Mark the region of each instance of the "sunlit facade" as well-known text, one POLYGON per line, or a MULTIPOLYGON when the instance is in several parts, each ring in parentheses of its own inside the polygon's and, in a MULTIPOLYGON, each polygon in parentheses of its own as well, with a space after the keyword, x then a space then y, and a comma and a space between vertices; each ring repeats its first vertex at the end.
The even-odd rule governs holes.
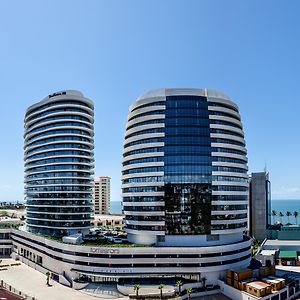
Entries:
POLYGON ((205 246, 211 239, 217 244, 243 240, 243 233, 247 226, 248 184, 246 148, 241 120, 237 105, 226 96, 216 91, 195 89, 162 89, 149 92, 139 98, 131 107, 126 128, 123 157, 122 183, 123 193, 123 207, 125 215, 126 229, 130 240, 135 243, 149 243, 159 245, 190 245, 205 246))
POLYGON ((25 172, 26 227, 28 231, 41 234, 58 236, 88 232, 90 227, 92 207, 92 179, 93 169, 94 129, 93 125, 94 121, 93 103, 77 91, 64 91, 50 95, 27 109, 25 117, 25 132, 24 136, 25 142, 24 148, 25 172))

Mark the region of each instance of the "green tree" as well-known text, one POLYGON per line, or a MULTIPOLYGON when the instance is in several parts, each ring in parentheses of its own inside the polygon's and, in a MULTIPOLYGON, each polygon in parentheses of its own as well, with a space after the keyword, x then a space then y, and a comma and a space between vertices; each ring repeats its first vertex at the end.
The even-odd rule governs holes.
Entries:
POLYGON ((179 295, 181 295, 181 288, 183 284, 183 281, 182 280, 178 280, 177 282, 176 280, 176 286, 178 287, 179 295))
POLYGON ((286 215, 288 219, 288 224, 290 224, 290 216, 292 216, 292 214, 289 210, 288 212, 287 210, 286 215))
POLYGON ((158 288, 160 291, 160 299, 164 298, 163 297, 163 288, 165 287, 164 284, 160 284, 158 287, 158 288))
POLYGON ((282 217, 285 215, 281 212, 279 212, 279 216, 278 214, 279 218, 279 220, 282 225, 282 217))
POLYGON ((139 292, 140 286, 139 284, 135 284, 133 287, 133 289, 136 293, 136 298, 140 297, 139 296, 139 292))
POLYGON ((293 217, 294 215, 296 226, 298 222, 297 223, 298 216, 298 212, 296 211, 293 212, 293 217))
POLYGON ((186 292, 188 296, 188 299, 190 300, 190 295, 192 294, 193 290, 193 289, 189 287, 190 288, 186 288, 186 292))
POLYGON ((276 220, 277 212, 274 210, 272 210, 271 214, 273 219, 273 223, 274 225, 276 221, 274 220, 276 220))

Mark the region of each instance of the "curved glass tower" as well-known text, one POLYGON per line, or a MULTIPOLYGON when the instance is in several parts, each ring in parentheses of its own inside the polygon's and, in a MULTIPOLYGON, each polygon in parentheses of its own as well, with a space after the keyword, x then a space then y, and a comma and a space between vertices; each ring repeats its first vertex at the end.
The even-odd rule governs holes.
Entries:
POLYGON ((243 234, 247 226, 248 185, 247 162, 244 134, 238 107, 226 96, 216 91, 203 89, 159 89, 144 94, 131 106, 126 129, 123 157, 122 184, 123 206, 128 237, 131 242, 153 244, 164 246, 191 246, 222 245, 243 241, 243 234))
POLYGON ((45 235, 62 236, 77 233, 84 233, 89 230, 92 210, 92 177, 93 172, 94 126, 94 107, 92 101, 86 98, 79 91, 64 91, 52 94, 27 109, 24 122, 25 126, 24 143, 25 178, 26 226, 28 231, 45 235))

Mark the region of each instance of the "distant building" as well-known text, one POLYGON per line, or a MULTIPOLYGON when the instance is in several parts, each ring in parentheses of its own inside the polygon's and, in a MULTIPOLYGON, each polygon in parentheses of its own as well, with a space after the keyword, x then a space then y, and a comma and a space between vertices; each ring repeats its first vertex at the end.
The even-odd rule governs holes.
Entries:
POLYGON ((249 220, 249 227, 250 235, 261 241, 265 239, 267 234, 266 232, 267 228, 271 223, 271 193, 269 177, 269 173, 265 172, 260 172, 256 173, 252 173, 250 180, 250 186, 249 193, 250 191, 249 202, 249 220))
POLYGON ((94 189, 94 193, 93 197, 94 201, 94 213, 97 214, 109 214, 110 206, 110 177, 106 176, 102 176, 94 180, 94 185, 95 183, 94 189))

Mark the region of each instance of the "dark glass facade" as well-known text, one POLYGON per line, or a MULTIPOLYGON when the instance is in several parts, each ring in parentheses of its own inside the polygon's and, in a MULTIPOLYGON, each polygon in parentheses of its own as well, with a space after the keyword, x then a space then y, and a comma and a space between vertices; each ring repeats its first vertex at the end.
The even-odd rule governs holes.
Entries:
POLYGON ((164 179, 165 183, 164 190, 165 194, 164 198, 165 204, 165 228, 166 234, 209 234, 211 222, 211 199, 212 185, 211 187, 212 173, 211 143, 207 100, 205 97, 191 96, 171 96, 166 98, 165 125, 164 173, 164 179))

